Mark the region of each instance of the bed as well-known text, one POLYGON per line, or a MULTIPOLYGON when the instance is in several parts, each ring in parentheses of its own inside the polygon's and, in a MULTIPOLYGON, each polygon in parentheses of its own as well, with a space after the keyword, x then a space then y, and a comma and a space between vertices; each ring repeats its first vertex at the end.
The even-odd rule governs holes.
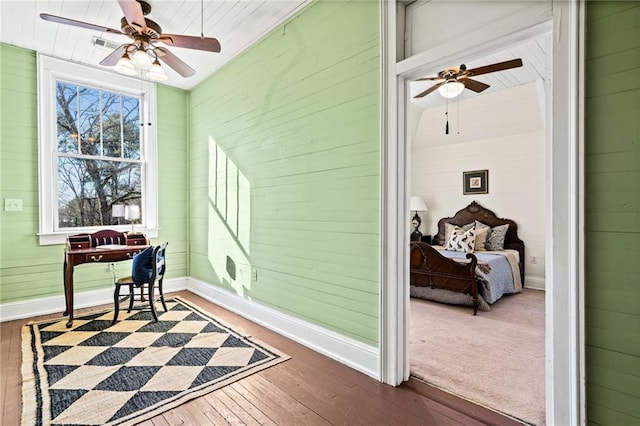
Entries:
MULTIPOLYGON (((473 315, 477 315, 477 310, 490 311, 490 305, 506 294, 521 293, 524 280, 525 243, 518 237, 517 225, 512 219, 499 218, 490 210, 474 201, 465 208, 457 212, 454 216, 440 219, 438 223, 438 232, 433 238, 431 244, 420 242, 412 242, 410 246, 410 296, 444 303, 468 305, 473 306, 473 315), (483 232, 482 227, 488 227, 489 236, 494 229, 498 237, 505 235, 501 250, 493 250, 501 246, 490 245, 487 239, 487 251, 472 250, 470 254, 464 250, 454 251, 452 245, 474 228, 476 233, 483 232), (450 238, 451 234, 455 234, 456 238, 450 238)), ((484 242, 479 239, 478 243, 484 248, 484 242)))

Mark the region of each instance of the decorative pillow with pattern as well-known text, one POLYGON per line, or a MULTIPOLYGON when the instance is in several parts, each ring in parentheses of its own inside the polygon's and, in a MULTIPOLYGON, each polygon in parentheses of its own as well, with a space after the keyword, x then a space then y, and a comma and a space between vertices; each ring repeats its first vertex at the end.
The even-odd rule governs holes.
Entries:
MULTIPOLYGON (((460 228, 456 225, 449 223, 445 223, 445 239, 444 237, 445 245, 450 238, 452 233, 455 228, 460 228)), ((465 232, 474 227, 474 223, 472 222, 461 227, 461 228, 465 232)))
POLYGON ((452 232, 450 237, 447 241, 444 247, 445 250, 462 252, 467 253, 472 253, 474 249, 476 237, 476 231, 474 227, 466 231, 459 227, 455 227, 452 232))
POLYGON ((508 230, 509 224, 502 225, 491 228, 491 232, 487 238, 485 245, 486 250, 493 251, 499 251, 504 249, 504 241, 508 230))

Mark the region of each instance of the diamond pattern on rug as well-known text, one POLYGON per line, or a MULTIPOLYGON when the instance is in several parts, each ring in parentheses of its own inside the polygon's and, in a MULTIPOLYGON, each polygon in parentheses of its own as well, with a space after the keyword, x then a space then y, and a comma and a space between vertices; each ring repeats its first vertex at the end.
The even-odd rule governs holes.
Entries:
POLYGON ((112 326, 113 311, 109 310, 89 314, 76 319, 72 328, 65 328, 66 318, 30 324, 23 327, 23 424, 127 424, 135 424, 187 401, 289 358, 277 350, 244 337, 218 321, 201 309, 176 297, 167 301, 168 312, 158 311, 159 321, 155 324, 149 311, 134 311, 120 316, 121 321, 112 326))

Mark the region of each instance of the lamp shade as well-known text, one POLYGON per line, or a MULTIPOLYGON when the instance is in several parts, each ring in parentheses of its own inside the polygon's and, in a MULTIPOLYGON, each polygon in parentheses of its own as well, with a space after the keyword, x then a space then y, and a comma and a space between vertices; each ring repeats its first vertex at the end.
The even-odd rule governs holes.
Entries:
POLYGON ((125 219, 130 221, 134 221, 135 220, 140 219, 140 206, 138 205, 127 205, 125 211, 125 219))
POLYGON ((450 81, 443 85, 438 88, 438 91, 442 97, 449 98, 449 99, 454 98, 461 94, 465 87, 464 84, 457 81, 450 81))
POLYGON ((149 79, 153 80, 154 81, 166 81, 168 78, 164 71, 160 65, 159 61, 156 59, 153 63, 153 64, 147 75, 149 79))
POLYGON ((135 67, 140 69, 147 70, 151 69, 152 63, 146 51, 140 48, 135 51, 131 57, 131 64, 135 67))
POLYGON ((125 75, 129 75, 131 76, 136 74, 136 72, 127 53, 125 52, 116 65, 115 70, 119 73, 125 75))
POLYGON ((416 196, 412 196, 411 198, 410 196, 410 204, 409 202, 410 211, 428 211, 428 209, 424 201, 421 197, 416 196))
POLYGON ((112 217, 119 218, 124 218, 125 216, 125 206, 122 204, 116 204, 112 205, 112 217))

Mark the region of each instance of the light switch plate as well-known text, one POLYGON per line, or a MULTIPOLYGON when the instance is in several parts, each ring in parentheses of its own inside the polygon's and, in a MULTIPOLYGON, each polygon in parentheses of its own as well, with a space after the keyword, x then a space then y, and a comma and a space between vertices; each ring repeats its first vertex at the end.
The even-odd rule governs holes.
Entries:
POLYGON ((22 199, 13 199, 5 198, 5 211, 22 211, 22 199))

